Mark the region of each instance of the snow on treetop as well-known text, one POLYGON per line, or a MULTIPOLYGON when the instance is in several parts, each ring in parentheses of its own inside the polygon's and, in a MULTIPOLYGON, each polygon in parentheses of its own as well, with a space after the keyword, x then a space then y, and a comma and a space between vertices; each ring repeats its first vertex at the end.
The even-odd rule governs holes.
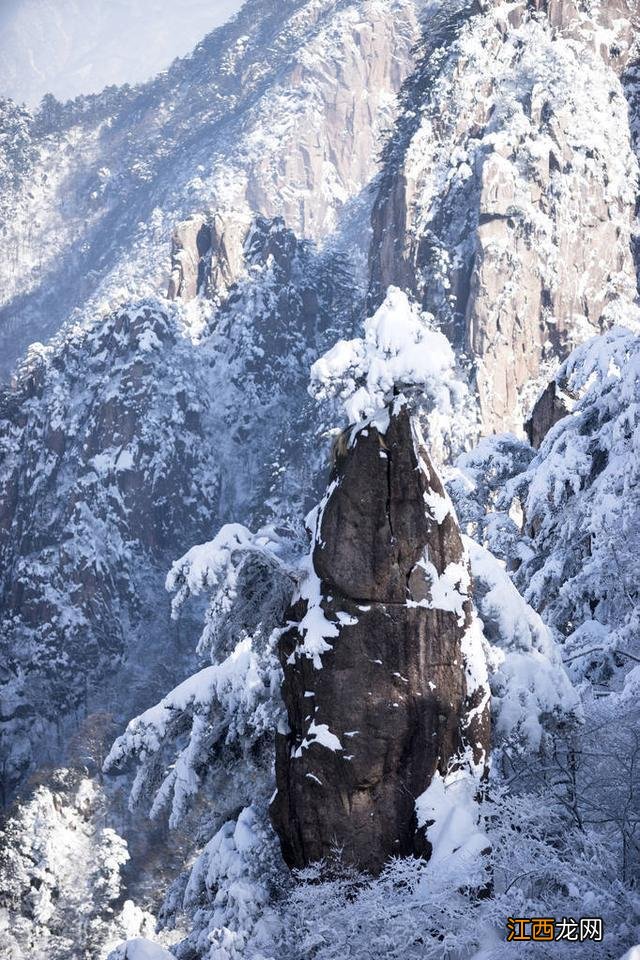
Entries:
POLYGON ((342 340, 312 365, 310 392, 317 400, 336 398, 342 401, 349 422, 355 424, 371 417, 391 401, 396 391, 409 391, 416 387, 432 406, 449 412, 452 391, 457 387, 453 374, 455 355, 445 335, 431 328, 432 315, 421 313, 402 290, 391 286, 382 305, 364 324, 364 336, 348 341, 342 340))

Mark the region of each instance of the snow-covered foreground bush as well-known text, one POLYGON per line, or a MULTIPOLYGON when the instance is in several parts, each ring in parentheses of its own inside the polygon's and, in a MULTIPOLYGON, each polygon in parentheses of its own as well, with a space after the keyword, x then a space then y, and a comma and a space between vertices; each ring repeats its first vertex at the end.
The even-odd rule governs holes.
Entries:
POLYGON ((129 859, 126 843, 114 830, 103 826, 107 799, 95 783, 67 769, 49 776, 49 785, 36 786, 30 798, 9 815, 0 832, 0 952, 8 960, 62 960, 71 956, 103 960, 122 938, 152 933, 154 919, 129 901, 123 902, 124 883, 122 869, 129 859))
POLYGON ((484 868, 470 875, 467 889, 445 882, 440 866, 415 860, 392 861, 381 877, 373 880, 346 872, 329 881, 321 880, 319 869, 304 870, 284 907, 285 928, 290 932, 282 954, 289 960, 312 956, 316 960, 371 960, 502 960, 508 958, 551 958, 579 956, 581 960, 616 960, 640 935, 640 896, 620 881, 616 862, 605 847, 572 826, 561 808, 550 804, 546 794, 510 795, 502 788, 484 805, 491 848, 484 868), (506 943, 506 922, 509 917, 534 917, 577 918, 596 915, 604 919, 605 936, 603 943, 506 943), (490 895, 478 897, 477 893, 490 875, 494 886, 490 895))
MULTIPOLYGON (((132 721, 106 757, 108 771, 133 761, 139 766, 129 802, 133 805, 150 800, 152 817, 168 808, 171 827, 180 825, 201 796, 207 804, 203 827, 211 837, 193 864, 169 889, 162 913, 163 925, 171 928, 186 915, 191 934, 176 949, 178 957, 206 957, 215 960, 237 960, 248 955, 249 944, 275 944, 281 927, 273 905, 276 889, 283 884, 285 871, 266 808, 274 788, 274 736, 281 719, 280 687, 283 676, 274 650, 293 589, 290 548, 273 530, 261 530, 255 535, 239 524, 225 526, 211 542, 193 548, 171 568, 166 587, 175 593, 173 608, 175 618, 189 598, 205 595, 208 599, 198 650, 213 662, 169 693, 160 703, 132 721)), ((145 943, 113 955, 129 960, 153 949, 145 943)))

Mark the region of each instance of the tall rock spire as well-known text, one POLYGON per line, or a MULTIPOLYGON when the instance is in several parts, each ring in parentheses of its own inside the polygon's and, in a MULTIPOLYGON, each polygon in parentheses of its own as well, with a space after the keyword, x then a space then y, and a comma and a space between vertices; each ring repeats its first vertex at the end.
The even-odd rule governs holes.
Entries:
POLYGON ((456 516, 407 408, 395 403, 385 433, 371 424, 351 431, 345 452, 339 452, 326 498, 312 517, 314 541, 308 569, 288 618, 292 623, 281 639, 280 654, 285 676, 283 691, 290 729, 279 737, 276 766, 278 790, 271 811, 287 863, 296 868, 333 855, 338 848, 346 862, 376 873, 392 855, 429 855, 429 845, 416 817, 416 801, 427 789, 438 771, 444 778, 453 765, 469 764, 475 776, 482 777, 489 747, 488 688, 472 605, 470 576, 456 516))

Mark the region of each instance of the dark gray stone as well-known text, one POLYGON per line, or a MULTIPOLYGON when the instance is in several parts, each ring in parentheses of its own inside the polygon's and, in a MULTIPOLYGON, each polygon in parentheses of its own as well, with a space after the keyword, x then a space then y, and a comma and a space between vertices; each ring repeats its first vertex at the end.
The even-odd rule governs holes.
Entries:
POLYGON ((553 426, 569 414, 570 410, 565 397, 559 393, 556 382, 551 381, 534 406, 530 417, 525 424, 525 430, 531 446, 538 450, 544 439, 553 426))
POLYGON ((271 809, 287 864, 296 868, 331 856, 339 848, 345 862, 376 873, 392 855, 429 855, 429 846, 416 829, 415 801, 429 785, 436 770, 445 773, 450 762, 472 743, 477 762, 489 750, 489 718, 486 709, 470 724, 469 713, 485 691, 468 696, 461 640, 472 619, 472 600, 465 601, 462 615, 414 604, 430 596, 431 580, 419 562, 426 554, 440 576, 451 563, 466 563, 457 521, 450 511, 440 524, 428 515, 424 496, 445 493, 424 448, 417 457, 409 414, 405 410, 393 418, 384 439, 373 427, 361 433, 333 471, 337 483, 325 506, 314 554, 314 567, 322 582, 322 608, 327 619, 338 622, 343 613, 357 621, 341 627, 330 651, 322 656, 322 669, 296 650, 303 641, 297 626, 306 612, 306 601, 299 601, 288 613, 293 625, 281 639, 280 654, 285 676, 283 691, 291 733, 278 737, 276 767, 278 792, 271 809), (342 749, 334 751, 316 742, 299 751, 312 723, 338 738, 342 749))

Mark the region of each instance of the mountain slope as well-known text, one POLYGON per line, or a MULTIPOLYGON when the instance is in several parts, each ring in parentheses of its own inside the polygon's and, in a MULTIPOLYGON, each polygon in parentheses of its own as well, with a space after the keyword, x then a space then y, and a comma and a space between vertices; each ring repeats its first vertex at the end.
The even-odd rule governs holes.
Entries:
POLYGON ((192 543, 205 539, 225 520, 286 522, 307 482, 296 485, 296 475, 314 476, 296 434, 311 437, 312 425, 304 406, 308 366, 336 322, 350 324, 353 291, 332 257, 319 260, 278 222, 260 221, 246 242, 250 276, 211 319, 209 328, 194 342, 183 307, 163 301, 143 300, 60 337, 58 344, 32 354, 20 372, 18 389, 5 397, 3 412, 2 502, 3 720, 2 749, 5 790, 31 765, 33 748, 41 761, 59 756, 80 715, 106 709, 123 718, 158 693, 157 683, 185 672, 185 652, 193 649, 187 624, 180 639, 170 628, 162 583, 172 561, 192 543), (121 670, 129 677, 126 689, 121 687, 121 670))
MULTIPOLYGON (((5 376, 30 341, 51 337, 75 308, 89 316, 102 301, 116 302, 164 290, 167 271, 166 253, 175 223, 198 211, 215 211, 224 219, 237 260, 253 212, 282 216, 299 235, 320 240, 335 230, 342 211, 367 186, 376 171, 381 133, 394 121, 394 96, 411 67, 411 49, 417 38, 421 0, 316 0, 312 3, 301 0, 252 0, 235 19, 206 38, 188 59, 176 62, 165 75, 140 88, 111 89, 99 96, 81 98, 65 106, 50 101, 26 126, 29 152, 11 159, 13 175, 20 180, 7 198, 0 244, 0 343, 5 376)), ((353 236, 362 243, 365 215, 359 217, 353 236)))

